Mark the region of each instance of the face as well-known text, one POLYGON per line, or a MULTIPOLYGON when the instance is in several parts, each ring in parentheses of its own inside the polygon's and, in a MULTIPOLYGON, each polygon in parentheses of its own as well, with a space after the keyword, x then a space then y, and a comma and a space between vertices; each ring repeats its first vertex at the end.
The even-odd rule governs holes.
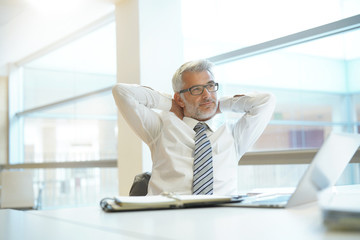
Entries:
MULTIPOLYGON (((216 92, 210 92, 205 88, 201 95, 193 95, 188 91, 181 94, 177 93, 177 101, 179 105, 183 108, 184 112, 184 116, 189 117, 196 119, 200 121, 205 121, 213 117, 217 110, 218 105, 217 96, 216 92)), ((187 72, 183 73, 183 82, 184 84, 182 89, 187 89, 193 86, 198 85, 205 85, 209 83, 214 81, 208 71, 204 71, 202 72, 187 72)))

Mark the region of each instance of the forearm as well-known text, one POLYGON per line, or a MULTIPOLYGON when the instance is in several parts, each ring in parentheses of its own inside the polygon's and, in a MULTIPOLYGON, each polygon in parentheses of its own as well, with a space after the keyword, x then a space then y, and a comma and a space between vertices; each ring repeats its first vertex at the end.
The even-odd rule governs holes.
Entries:
POLYGON ((113 88, 113 95, 117 105, 120 108, 127 107, 129 103, 131 105, 135 103, 140 104, 150 109, 170 110, 171 106, 171 96, 163 94, 150 88, 134 84, 130 84, 118 83, 113 88), (124 105, 121 103, 128 103, 124 105))
POLYGON ((243 96, 230 98, 222 99, 220 106, 221 111, 230 111, 240 113, 244 113, 233 126, 233 135, 236 143, 237 152, 240 158, 256 141, 263 132, 270 120, 274 110, 275 104, 275 98, 272 94, 262 93, 255 93, 253 94, 247 94, 243 96))
POLYGON ((266 108, 271 114, 275 105, 275 98, 272 94, 266 93, 252 93, 250 94, 235 95, 234 97, 227 97, 220 99, 219 104, 219 111, 221 112, 232 111, 230 112, 245 113, 251 115, 255 115, 266 108))
POLYGON ((120 83, 113 87, 113 95, 117 106, 124 119, 139 137, 148 144, 152 142, 153 140, 161 130, 162 124, 158 114, 151 109, 169 110, 171 106, 171 99, 149 88, 137 85, 125 84, 120 83))

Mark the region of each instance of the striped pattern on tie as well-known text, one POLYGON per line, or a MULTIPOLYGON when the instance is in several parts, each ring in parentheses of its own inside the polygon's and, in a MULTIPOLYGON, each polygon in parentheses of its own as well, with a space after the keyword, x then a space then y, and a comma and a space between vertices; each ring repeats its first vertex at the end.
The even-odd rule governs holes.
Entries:
POLYGON ((206 134, 205 130, 207 129, 207 124, 199 122, 194 128, 195 133, 196 131, 195 138, 194 163, 193 184, 193 194, 196 195, 202 194, 205 195, 209 195, 213 194, 213 178, 212 155, 212 150, 210 142, 206 134))

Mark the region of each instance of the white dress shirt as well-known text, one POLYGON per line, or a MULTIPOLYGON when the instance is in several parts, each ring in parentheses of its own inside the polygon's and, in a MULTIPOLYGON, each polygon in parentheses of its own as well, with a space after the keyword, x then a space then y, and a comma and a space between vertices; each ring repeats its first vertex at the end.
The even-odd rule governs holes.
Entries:
MULTIPOLYGON (((172 104, 172 97, 143 86, 127 84, 116 84, 113 89, 113 95, 119 110, 129 125, 142 140, 149 146, 152 157, 152 173, 148 189, 148 195, 156 195, 165 192, 171 192, 177 194, 192 194, 194 150, 195 146, 194 140, 195 132, 193 128, 199 121, 186 117, 182 120, 170 111, 172 104), (154 109, 163 110, 160 113, 154 109)), ((267 125, 272 115, 275 104, 275 99, 273 95, 265 93, 253 93, 238 97, 228 97, 220 99, 220 112, 232 111, 238 113, 244 113, 235 123, 226 122, 216 129, 211 119, 206 122, 211 130, 206 130, 212 146, 213 164, 213 189, 214 195, 230 195, 237 194, 237 184, 238 162, 243 154, 251 147, 261 134, 267 125)))

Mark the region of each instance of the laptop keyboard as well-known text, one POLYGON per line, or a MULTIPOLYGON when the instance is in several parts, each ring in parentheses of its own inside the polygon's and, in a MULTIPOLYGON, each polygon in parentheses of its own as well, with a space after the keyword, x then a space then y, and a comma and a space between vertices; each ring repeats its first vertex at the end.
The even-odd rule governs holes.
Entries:
POLYGON ((289 199, 291 195, 275 195, 271 196, 261 197, 255 199, 251 201, 252 203, 261 204, 273 204, 286 203, 289 199))

